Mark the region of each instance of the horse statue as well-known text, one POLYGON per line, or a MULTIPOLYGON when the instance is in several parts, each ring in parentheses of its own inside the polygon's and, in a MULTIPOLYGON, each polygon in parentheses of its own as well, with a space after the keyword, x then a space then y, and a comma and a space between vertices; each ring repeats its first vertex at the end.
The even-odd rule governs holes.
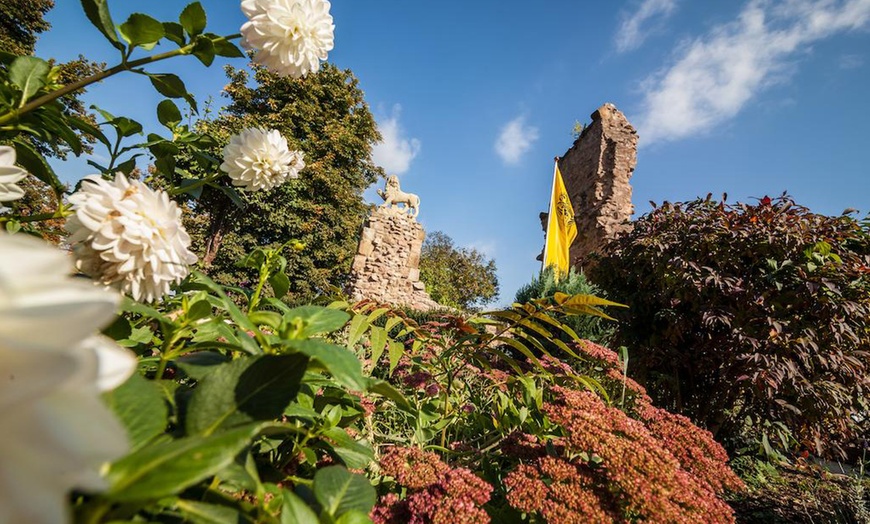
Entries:
POLYGON ((384 203, 380 206, 383 208, 389 208, 396 204, 406 204, 404 210, 409 213, 411 217, 416 217, 419 211, 420 199, 417 194, 403 192, 400 188, 398 177, 394 175, 387 177, 385 191, 378 189, 377 194, 384 199, 384 203))

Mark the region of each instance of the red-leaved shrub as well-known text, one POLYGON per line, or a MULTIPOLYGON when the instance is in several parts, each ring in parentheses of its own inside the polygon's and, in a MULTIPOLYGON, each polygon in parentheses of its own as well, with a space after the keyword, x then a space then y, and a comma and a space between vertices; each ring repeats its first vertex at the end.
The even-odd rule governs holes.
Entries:
POLYGON ((628 347, 631 358, 630 373, 648 388, 658 405, 685 415, 713 432, 720 441, 740 445, 750 441, 768 450, 779 445, 780 451, 794 451, 793 442, 822 455, 858 455, 861 435, 870 431, 870 280, 870 222, 861 223, 849 216, 826 216, 812 213, 786 197, 762 199, 757 205, 729 205, 706 198, 686 203, 665 204, 636 221, 631 230, 606 246, 590 275, 592 281, 630 308, 610 313, 620 320, 614 344, 628 347))

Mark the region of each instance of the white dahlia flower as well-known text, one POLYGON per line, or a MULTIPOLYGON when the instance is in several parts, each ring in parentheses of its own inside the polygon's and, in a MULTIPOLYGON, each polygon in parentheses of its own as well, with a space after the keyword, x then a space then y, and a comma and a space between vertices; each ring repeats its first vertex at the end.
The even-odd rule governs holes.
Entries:
POLYGON ((0 202, 10 201, 19 199, 24 196, 24 190, 15 184, 24 179, 27 175, 27 171, 15 165, 16 159, 16 153, 15 149, 9 146, 0 146, 0 202))
POLYGON ((228 174, 235 186, 241 186, 246 190, 268 190, 284 183, 287 179, 298 178, 299 172, 305 165, 302 151, 291 151, 285 138, 276 130, 267 130, 252 128, 233 136, 223 151, 223 162, 220 169, 228 174))
POLYGON ((309 73, 318 71, 322 60, 326 60, 328 52, 334 47, 334 30, 333 17, 329 14, 330 2, 326 0, 242 0, 241 8, 248 20, 241 28, 242 46, 255 52, 254 61, 265 66, 278 75, 299 78, 309 73))
POLYGON ((179 282, 189 274, 189 266, 198 259, 188 248, 191 240, 181 223, 181 211, 165 192, 153 190, 138 180, 129 180, 121 173, 117 173, 113 182, 96 175, 85 177, 80 190, 69 197, 74 214, 67 223, 67 228, 71 233, 70 241, 80 270, 105 285, 116 287, 139 301, 152 302, 169 293, 171 284, 179 282))
POLYGON ((72 269, 70 257, 38 240, 22 235, 1 235, 0 241, 0 424, 0 523, 62 523, 71 520, 66 503, 71 489, 100 490, 106 487, 99 473, 101 466, 124 455, 130 449, 125 430, 101 400, 101 392, 116 387, 134 372, 137 360, 132 353, 95 334, 113 320, 120 298, 117 293, 94 287, 90 282, 70 277, 72 269))

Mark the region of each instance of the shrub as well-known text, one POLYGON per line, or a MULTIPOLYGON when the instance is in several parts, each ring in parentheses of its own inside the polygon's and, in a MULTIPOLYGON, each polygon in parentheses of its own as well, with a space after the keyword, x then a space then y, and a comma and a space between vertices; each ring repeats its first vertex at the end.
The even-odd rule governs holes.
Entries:
MULTIPOLYGON (((567 276, 557 281, 553 267, 548 267, 516 292, 515 303, 526 303, 534 300, 553 297, 557 292, 573 295, 581 294, 602 296, 603 294, 600 289, 589 282, 583 273, 571 268, 567 276)), ((614 323, 595 316, 582 315, 558 316, 561 321, 573 329, 580 338, 586 339, 599 343, 607 343, 612 336, 615 328, 614 323)))
POLYGON ((510 350, 528 354, 514 345, 532 344, 531 332, 550 323, 542 319, 542 314, 562 315, 565 309, 553 301, 526 304, 478 318, 443 316, 439 321, 422 324, 410 332, 399 359, 380 356, 372 361, 373 374, 384 377, 412 403, 412 410, 377 410, 371 420, 372 434, 381 454, 378 485, 381 498, 372 515, 377 523, 410 522, 418 523, 457 522, 460 514, 476 522, 527 520, 533 522, 694 522, 733 523, 732 511, 722 498, 726 491, 742 489, 742 483, 727 466, 727 455, 710 433, 695 426, 685 417, 654 407, 642 387, 622 373, 623 363, 613 351, 588 341, 570 341, 562 351, 576 356, 566 361, 544 354, 517 362, 508 356, 510 350), (514 343, 501 345, 508 335, 514 343), (466 513, 452 513, 462 506, 466 513))
POLYGON ((771 455, 799 444, 820 454, 840 454, 853 450, 868 414, 870 325, 870 228, 848 216, 831 217, 814 214, 784 196, 773 200, 766 197, 756 205, 721 203, 707 199, 664 205, 638 220, 631 231, 611 242, 590 275, 594 282, 629 305, 631 309, 614 314, 621 320, 615 342, 632 348, 633 372, 663 406, 685 414, 734 447, 745 437, 771 455))

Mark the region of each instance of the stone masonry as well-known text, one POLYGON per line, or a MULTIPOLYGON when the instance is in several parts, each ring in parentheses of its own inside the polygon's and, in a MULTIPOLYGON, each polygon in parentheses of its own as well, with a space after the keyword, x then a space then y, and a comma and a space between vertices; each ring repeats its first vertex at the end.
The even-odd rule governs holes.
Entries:
POLYGON ((419 310, 431 310, 440 306, 426 294, 424 283, 419 280, 419 263, 425 233, 421 225, 404 211, 395 207, 377 207, 369 216, 363 230, 357 253, 354 259, 349 287, 349 293, 354 300, 369 299, 391 304, 407 306, 419 310))
POLYGON ((636 130, 613 104, 606 103, 591 115, 592 123, 584 129, 579 137, 558 162, 575 214, 578 234, 570 250, 571 263, 579 269, 588 266, 588 256, 599 249, 605 242, 621 232, 631 228, 629 221, 634 211, 630 181, 637 162, 636 156, 638 136, 636 130))

